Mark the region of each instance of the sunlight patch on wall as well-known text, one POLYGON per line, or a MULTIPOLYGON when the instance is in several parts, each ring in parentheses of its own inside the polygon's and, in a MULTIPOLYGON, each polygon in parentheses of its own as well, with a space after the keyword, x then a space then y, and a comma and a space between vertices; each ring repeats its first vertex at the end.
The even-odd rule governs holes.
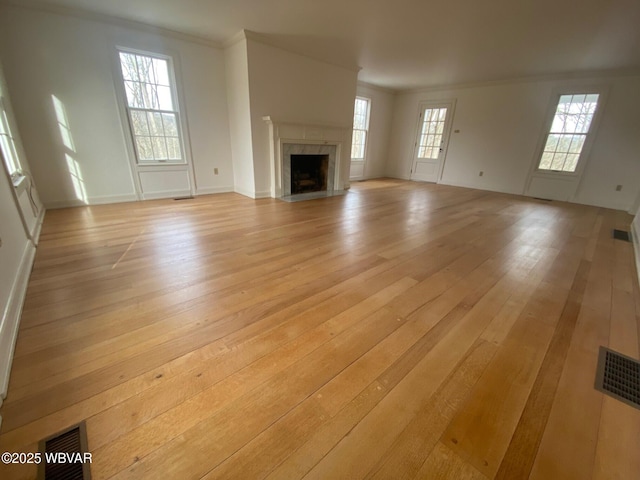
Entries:
POLYGON ((67 151, 65 156, 67 167, 76 198, 85 204, 88 204, 88 197, 86 192, 85 183, 82 175, 82 171, 78 162, 75 157, 77 155, 69 123, 64 105, 55 95, 51 95, 62 142, 67 151))

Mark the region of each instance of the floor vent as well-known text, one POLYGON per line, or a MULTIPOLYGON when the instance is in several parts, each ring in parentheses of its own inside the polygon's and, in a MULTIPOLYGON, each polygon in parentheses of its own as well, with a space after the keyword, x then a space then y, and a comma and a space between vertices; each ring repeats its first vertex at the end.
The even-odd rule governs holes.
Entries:
POLYGON ((635 408, 640 409, 640 362, 634 359, 613 351, 601 346, 599 355, 598 366, 596 376, 596 389, 617 399, 635 408))
POLYGON ((630 242, 631 240, 629 232, 621 230, 615 229, 613 231, 613 238, 616 239, 625 241, 630 242))
POLYGON ((184 197, 180 197, 174 198, 175 201, 186 200, 190 200, 196 198, 192 196, 186 196, 184 197))
POLYGON ((534 199, 547 202, 551 202, 553 201, 552 199, 548 199, 539 197, 533 197, 534 199))
POLYGON ((87 459, 88 451, 86 429, 86 423, 82 422, 54 435, 39 441, 39 449, 42 454, 42 461, 39 465, 38 480, 91 480, 90 465, 90 460, 87 459))

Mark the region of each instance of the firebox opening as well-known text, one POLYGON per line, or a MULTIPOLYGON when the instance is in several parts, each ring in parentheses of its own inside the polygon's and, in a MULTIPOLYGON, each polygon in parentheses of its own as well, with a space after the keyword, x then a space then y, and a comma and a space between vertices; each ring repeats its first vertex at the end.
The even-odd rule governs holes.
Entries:
POLYGON ((323 191, 327 191, 327 185, 329 162, 329 154, 291 154, 291 194, 298 194, 323 191))

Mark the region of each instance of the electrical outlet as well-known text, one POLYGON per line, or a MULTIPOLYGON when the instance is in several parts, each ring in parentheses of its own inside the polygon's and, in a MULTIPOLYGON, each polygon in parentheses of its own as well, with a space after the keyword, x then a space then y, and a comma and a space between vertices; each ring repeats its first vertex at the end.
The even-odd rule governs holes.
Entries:
POLYGON ((482 171, 481 172, 480 170, 479 175, 481 178, 484 174, 484 172, 482 171))
POLYGON ((219 171, 218 173, 218 168, 214 168, 214 175, 218 175, 219 171))
POLYGON ((616 187, 616 191, 621 191, 623 187, 622 185, 617 185, 616 187))

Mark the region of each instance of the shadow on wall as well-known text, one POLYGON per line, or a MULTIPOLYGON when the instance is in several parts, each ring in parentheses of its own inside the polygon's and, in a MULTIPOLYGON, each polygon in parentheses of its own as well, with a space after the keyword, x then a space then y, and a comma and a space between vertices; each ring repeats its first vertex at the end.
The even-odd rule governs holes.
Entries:
POLYGON ((65 157, 67 167, 76 198, 84 204, 88 204, 88 200, 81 169, 78 162, 75 157, 77 155, 74 144, 64 104, 54 95, 52 95, 52 100, 54 108, 62 142, 65 148, 65 157))

